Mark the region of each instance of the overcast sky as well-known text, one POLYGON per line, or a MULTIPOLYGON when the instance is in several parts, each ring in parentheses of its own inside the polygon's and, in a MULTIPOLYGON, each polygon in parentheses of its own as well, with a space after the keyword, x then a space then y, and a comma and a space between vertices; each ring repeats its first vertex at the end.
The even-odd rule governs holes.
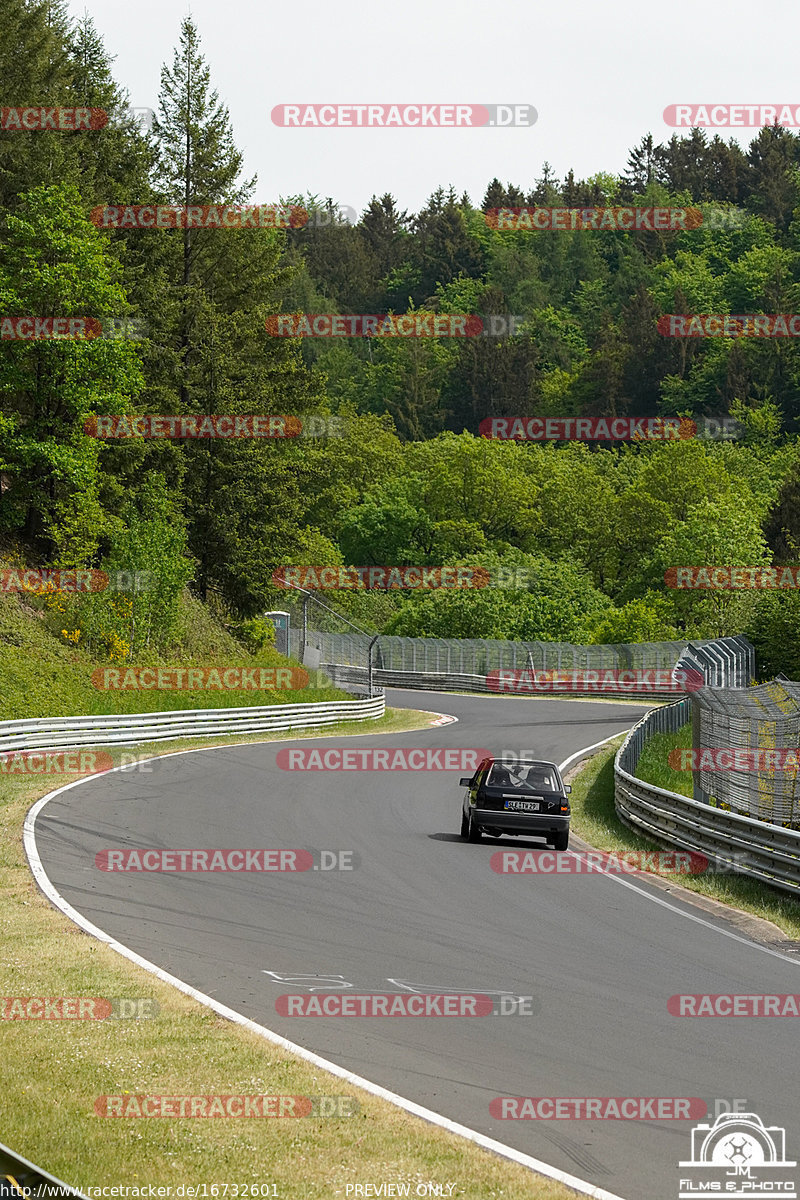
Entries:
MULTIPOLYGON (((375 0, 357 5, 311 0, 271 3, 261 0, 169 0, 89 0, 86 6, 104 39, 118 82, 129 90, 132 106, 156 108, 161 64, 171 61, 183 17, 190 12, 197 24, 214 85, 229 108, 237 144, 243 152, 248 176, 258 172, 257 202, 268 203, 295 193, 319 194, 361 211, 373 194, 393 193, 401 207, 416 212, 436 187, 452 185, 478 203, 493 176, 531 189, 546 159, 559 179, 572 167, 579 179, 600 171, 623 172, 629 150, 649 131, 661 142, 674 132, 663 121, 667 104, 800 104, 797 52, 800 15, 798 0, 775 0, 763 10, 749 0, 713 0, 700 4, 645 3, 641 0, 512 1, 492 5, 485 0, 375 0), (538 111, 532 128, 281 128, 272 123, 271 112, 277 104, 437 104, 529 104, 538 111)), ((721 128, 721 135, 748 145, 752 132, 721 128)))

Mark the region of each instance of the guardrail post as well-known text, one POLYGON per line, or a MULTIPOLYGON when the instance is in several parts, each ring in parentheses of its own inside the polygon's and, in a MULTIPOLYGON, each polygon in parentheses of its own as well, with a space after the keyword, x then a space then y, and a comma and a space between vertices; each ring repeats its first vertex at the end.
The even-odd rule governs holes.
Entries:
POLYGON ((368 652, 368 697, 370 700, 373 696, 373 649, 379 639, 380 635, 376 633, 369 645, 368 652))
POLYGON ((305 650, 307 638, 308 619, 307 614, 308 603, 311 597, 311 593, 307 592, 304 595, 302 605, 302 639, 300 649, 299 661, 303 665, 305 657, 305 650))
MULTIPOLYGON (((691 697, 692 715, 692 749, 699 748, 702 740, 702 722, 701 718, 702 708, 696 697, 691 697)), ((708 803, 707 798, 701 790, 699 783, 699 773, 695 771, 692 774, 693 798, 699 802, 708 803)))

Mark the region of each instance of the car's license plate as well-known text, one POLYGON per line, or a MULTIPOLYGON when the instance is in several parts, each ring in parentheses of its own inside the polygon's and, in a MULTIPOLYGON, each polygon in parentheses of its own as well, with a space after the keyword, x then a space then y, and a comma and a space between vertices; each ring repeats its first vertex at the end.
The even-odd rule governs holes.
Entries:
POLYGON ((503 803, 506 810, 527 812, 532 811, 539 811, 540 807, 538 802, 518 800, 507 800, 503 803))

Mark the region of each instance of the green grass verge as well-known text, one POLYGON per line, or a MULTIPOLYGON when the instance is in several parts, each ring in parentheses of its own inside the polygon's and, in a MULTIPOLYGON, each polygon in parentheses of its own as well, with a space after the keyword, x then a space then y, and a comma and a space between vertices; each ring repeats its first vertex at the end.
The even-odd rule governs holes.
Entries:
MULTIPOLYGON (((572 781, 571 807, 573 831, 597 849, 612 852, 652 849, 653 843, 631 831, 617 817, 614 804, 613 762, 616 750, 623 741, 621 736, 609 749, 598 753, 578 773, 572 781)), ((689 890, 722 902, 738 909, 774 923, 790 938, 800 939, 800 902, 754 880, 725 874, 713 875, 666 874, 660 877, 670 879, 689 890)), ((664 740, 661 750, 663 765, 651 760, 655 751, 648 758, 646 781, 676 791, 670 776, 683 774, 671 771, 666 762, 666 754, 677 742, 676 735, 660 735, 648 743, 648 751, 660 739, 664 740)))
POLYGON ((691 798, 693 794, 693 779, 692 772, 675 769, 668 764, 669 752, 675 748, 690 749, 692 744, 692 727, 690 721, 676 733, 659 733, 648 739, 638 761, 636 775, 644 781, 664 789, 685 795, 691 798))
MULTIPOLYGON (((274 1184, 277 1196, 310 1200, 344 1196, 347 1183, 407 1183, 412 1196, 418 1183, 454 1184, 449 1194, 474 1200, 503 1196, 504 1200, 567 1200, 576 1193, 433 1126, 351 1086, 211 1012, 83 933, 52 907, 35 886, 22 849, 21 833, 25 812, 44 790, 42 778, 13 776, 0 779, 0 989, 3 996, 154 997, 160 1009, 155 1019, 119 1021, 0 1021, 1 1142, 63 1180, 79 1187, 169 1185, 176 1185, 274 1184), (105 1119, 94 1114, 95 1097, 126 1092, 170 1095, 227 1094, 352 1095, 359 1100, 357 1117, 292 1120, 105 1119)), ((156 743, 135 748, 142 757, 200 746, 427 728, 432 720, 417 712, 390 710, 383 720, 274 735, 156 743)), ((75 778, 62 775, 55 786, 75 778)))
POLYGON ((97 659, 79 647, 63 642, 51 627, 53 619, 35 599, 0 594, 0 720, 77 715, 98 715, 319 702, 348 698, 347 694, 329 685, 316 687, 315 673, 310 673, 309 687, 299 689, 255 690, 156 690, 144 688, 98 690, 91 679, 98 666, 123 671, 129 667, 196 667, 223 671, 229 667, 258 668, 285 668, 294 665, 268 646, 257 656, 248 654, 241 643, 224 630, 200 602, 186 596, 181 603, 182 629, 168 656, 141 656, 123 663, 97 659))

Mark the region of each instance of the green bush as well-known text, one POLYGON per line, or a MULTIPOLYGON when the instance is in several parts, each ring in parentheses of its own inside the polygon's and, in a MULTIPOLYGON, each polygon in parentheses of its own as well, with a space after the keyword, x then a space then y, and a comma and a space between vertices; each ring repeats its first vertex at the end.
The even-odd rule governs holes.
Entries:
POLYGON ((236 634, 251 653, 256 654, 266 647, 275 645, 275 627, 270 620, 260 617, 255 617, 241 622, 236 628, 236 634))

